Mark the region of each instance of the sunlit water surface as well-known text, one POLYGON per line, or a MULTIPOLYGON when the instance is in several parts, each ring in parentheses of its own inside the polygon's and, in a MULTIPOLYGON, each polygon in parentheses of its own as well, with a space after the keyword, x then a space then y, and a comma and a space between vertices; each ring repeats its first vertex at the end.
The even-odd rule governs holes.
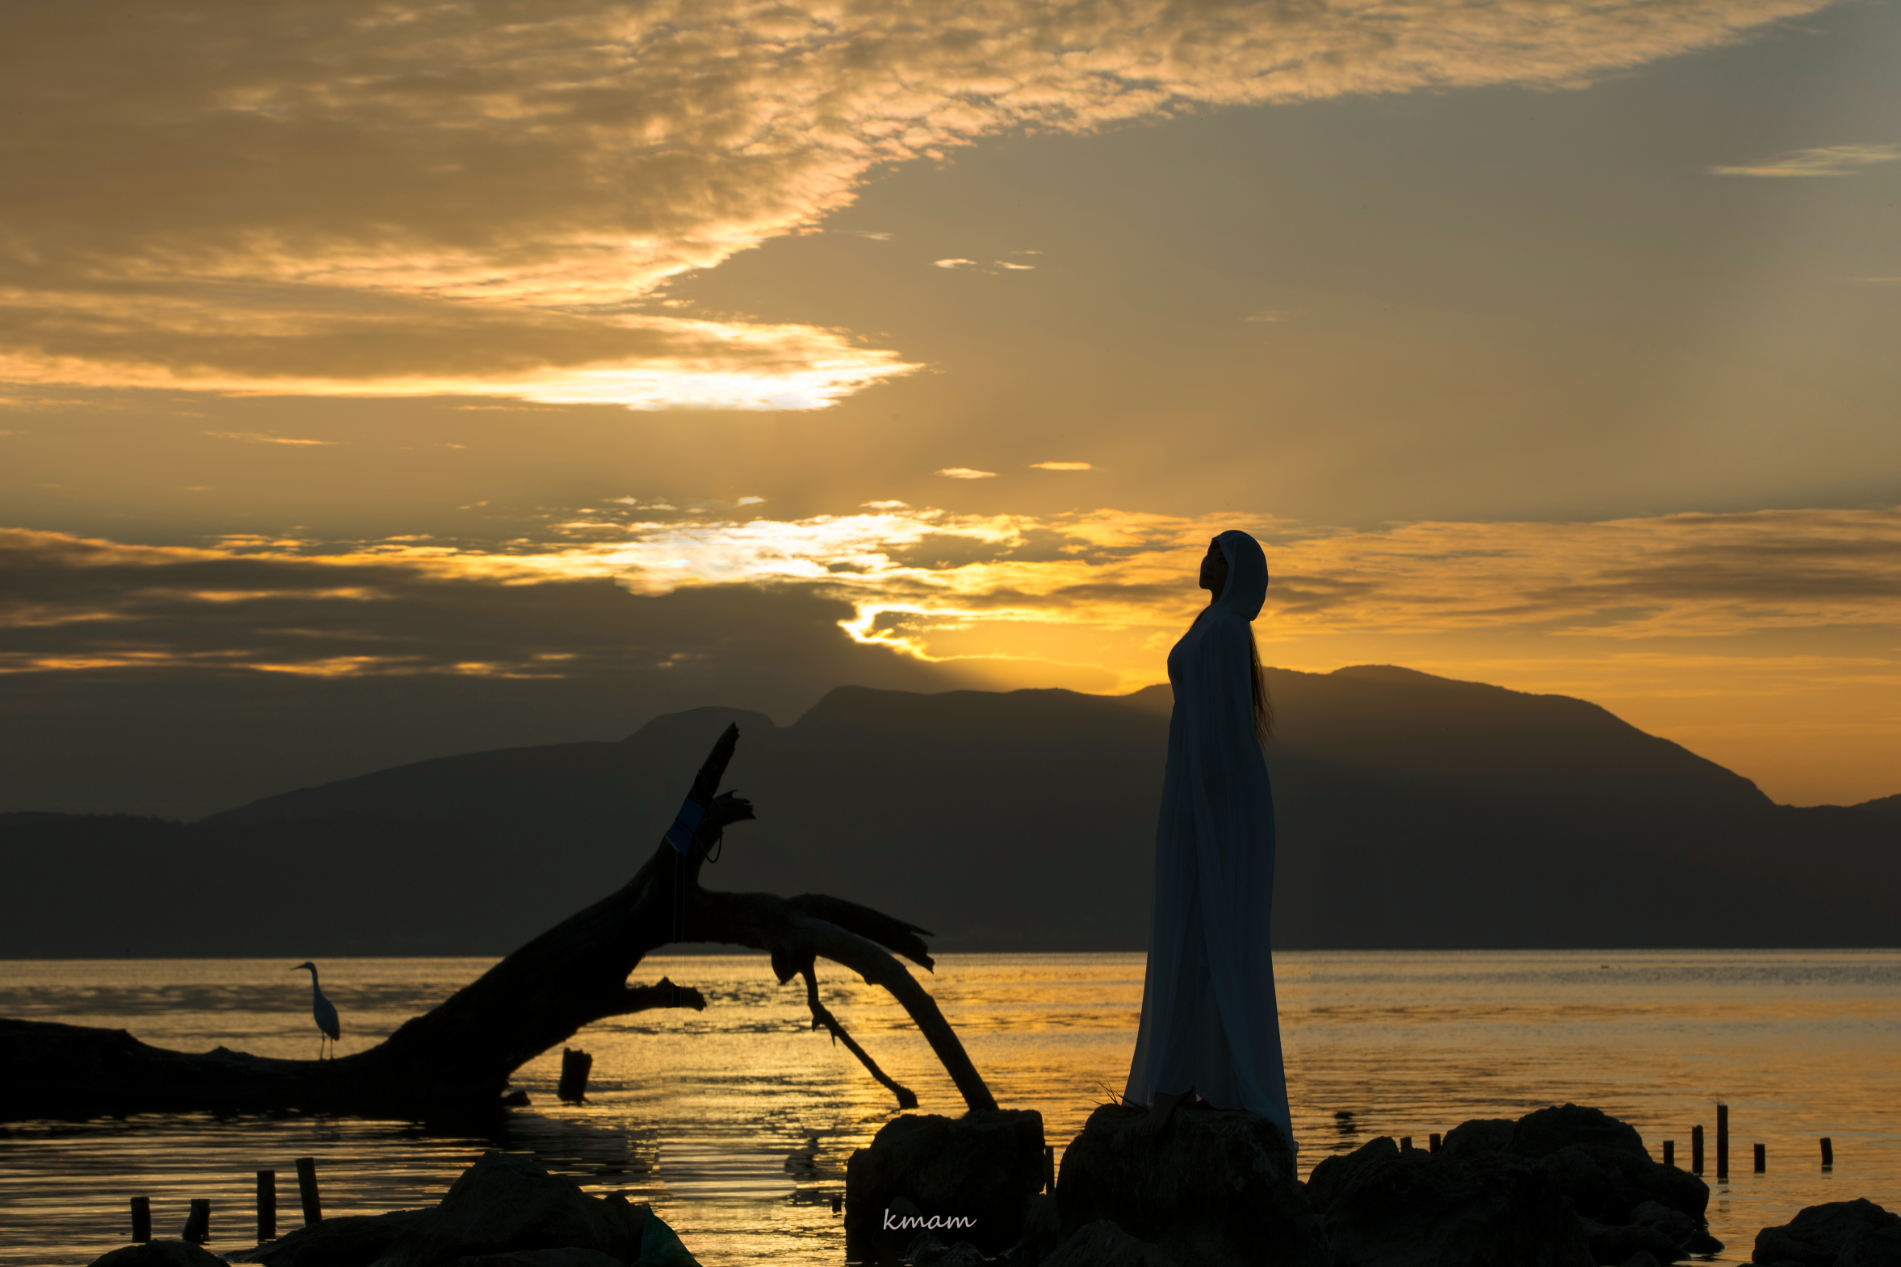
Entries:
MULTIPOLYGON (((1747 1262, 1756 1230, 1813 1203, 1863 1196, 1901 1208, 1901 951, 1284 953, 1276 965, 1301 1168, 1381 1134, 1424 1139, 1472 1116, 1510 1116, 1566 1099, 1599 1106, 1636 1125, 1656 1156, 1669 1138, 1687 1165, 1691 1125, 1703 1123, 1711 1139, 1711 1230, 1729 1246, 1715 1262, 1747 1262), (1714 1184, 1714 1104, 1730 1105, 1732 1165, 1728 1184, 1714 1184), (1819 1169, 1818 1137, 1834 1139, 1834 1171, 1819 1169), (1767 1173, 1751 1173, 1751 1144, 1767 1144, 1767 1173)), ((651 1202, 707 1267, 748 1262, 843 1264, 843 1236, 830 1199, 842 1193, 845 1159, 894 1114, 892 1098, 824 1034, 811 1032, 800 984, 778 987, 762 955, 655 957, 634 978, 697 985, 707 1011, 653 1013, 591 1027, 574 1041, 595 1056, 586 1105, 557 1102, 558 1051, 519 1071, 533 1105, 511 1111, 499 1142, 426 1132, 415 1124, 310 1117, 217 1119, 195 1115, 0 1126, 0 1264, 82 1264, 127 1240, 129 1197, 149 1195, 158 1234, 177 1236, 192 1197, 213 1202, 213 1249, 229 1252, 252 1244, 254 1171, 279 1171, 281 1230, 297 1226, 293 1158, 317 1157, 327 1214, 374 1212, 432 1202, 487 1147, 528 1152, 589 1188, 651 1202), (816 1138, 811 1166, 787 1161, 816 1138)), ((1143 955, 944 955, 928 984, 1002 1105, 1039 1109, 1058 1151, 1126 1075, 1140 1002, 1143 955)), ((0 962, 0 1015, 125 1028, 151 1043, 190 1051, 224 1045, 276 1057, 316 1054, 305 976, 276 961, 0 962)), ((481 960, 364 959, 325 962, 324 989, 343 1012, 344 1054, 367 1047, 489 966, 481 960)), ((884 993, 837 969, 821 979, 825 1001, 889 1073, 918 1092, 923 1112, 959 1113, 962 1102, 901 1010, 884 993)))

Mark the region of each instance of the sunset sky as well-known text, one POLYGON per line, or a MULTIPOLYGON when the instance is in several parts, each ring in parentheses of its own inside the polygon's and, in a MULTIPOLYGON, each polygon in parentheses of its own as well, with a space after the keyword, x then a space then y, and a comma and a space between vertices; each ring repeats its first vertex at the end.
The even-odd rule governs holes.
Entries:
POLYGON ((1195 566, 1212 533, 1239 526, 1262 538, 1274 578, 1257 632, 1267 663, 1314 672, 1371 662, 1593 700, 1804 805, 1901 793, 1901 4, 1762 0, 1043 3, 126 2, 33 6, 0 39, 0 693, 11 715, 0 807, 198 814, 289 787, 471 747, 622 735, 658 712, 717 702, 791 719, 834 685, 1132 690, 1165 679, 1164 654, 1199 605, 1195 566))

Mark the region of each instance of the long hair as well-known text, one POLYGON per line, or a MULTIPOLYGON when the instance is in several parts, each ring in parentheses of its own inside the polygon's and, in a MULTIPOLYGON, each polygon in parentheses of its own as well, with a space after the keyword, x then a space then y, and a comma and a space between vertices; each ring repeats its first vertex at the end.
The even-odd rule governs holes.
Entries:
MULTIPOLYGON (((1248 621, 1248 634, 1253 722, 1258 741, 1264 745, 1274 732, 1274 710, 1252 625, 1248 621)), ((1210 611, 1221 596, 1221 589, 1213 590, 1209 602, 1191 624, 1191 630, 1210 611)))
POLYGON ((1258 741, 1264 745, 1274 732, 1274 710, 1251 621, 1248 630, 1253 721, 1258 741))

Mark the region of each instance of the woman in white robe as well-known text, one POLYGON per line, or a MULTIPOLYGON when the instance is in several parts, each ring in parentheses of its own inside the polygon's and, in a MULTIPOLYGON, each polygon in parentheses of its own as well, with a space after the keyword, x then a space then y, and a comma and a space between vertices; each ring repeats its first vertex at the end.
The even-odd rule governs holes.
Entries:
POLYGON ((1149 1129, 1162 1130, 1176 1104, 1192 1094, 1217 1109, 1242 1109, 1271 1118, 1293 1142, 1269 941, 1276 846, 1272 799, 1262 746, 1270 721, 1251 624, 1262 607, 1269 577, 1260 544, 1244 532, 1228 531, 1215 538, 1203 563, 1201 585, 1213 591, 1212 601, 1167 657, 1174 700, 1155 859, 1152 927, 1140 1029, 1124 1099, 1151 1107, 1149 1129))

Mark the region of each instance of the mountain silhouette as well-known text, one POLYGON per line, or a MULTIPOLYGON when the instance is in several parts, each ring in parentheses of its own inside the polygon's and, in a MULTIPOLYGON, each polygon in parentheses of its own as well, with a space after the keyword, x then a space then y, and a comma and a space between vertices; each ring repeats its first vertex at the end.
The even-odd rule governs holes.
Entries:
MULTIPOLYGON (((0 855, 14 880, 0 902, 0 955, 501 953, 622 882, 650 852, 714 737, 731 721, 742 736, 727 782, 756 803, 760 821, 734 829, 704 881, 709 887, 837 894, 933 929, 936 950, 1141 950, 1145 944, 1153 841, 1171 696, 1165 685, 1114 698, 1054 690, 926 694, 839 687, 787 728, 758 713, 708 707, 659 717, 625 740, 507 749, 434 759, 267 798, 194 822, 46 814, 0 815, 0 855)), ((1275 940, 1287 948, 1901 945, 1901 797, 1850 807, 1778 807, 1747 780, 1584 701, 1363 665, 1323 675, 1269 669, 1279 727, 1269 749, 1279 829, 1275 940)))

